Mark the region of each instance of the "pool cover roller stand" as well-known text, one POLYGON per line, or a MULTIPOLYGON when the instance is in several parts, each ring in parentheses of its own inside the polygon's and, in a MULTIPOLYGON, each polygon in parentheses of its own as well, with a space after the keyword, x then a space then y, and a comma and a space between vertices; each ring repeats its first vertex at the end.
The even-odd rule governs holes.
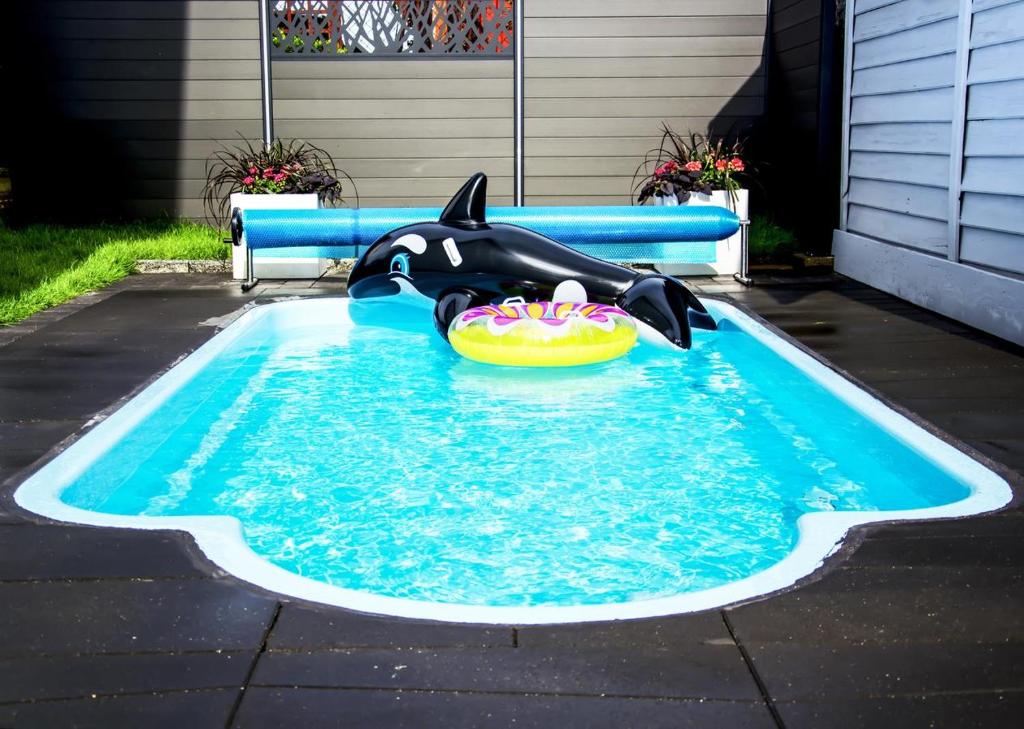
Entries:
MULTIPOLYGON (((625 206, 576 206, 572 207, 489 207, 486 212, 487 222, 519 225, 571 247, 587 244, 678 242, 694 242, 725 239, 736 233, 740 224, 738 217, 728 209, 712 206, 687 207, 625 206)), ((253 210, 242 212, 231 225, 236 242, 244 227, 247 246, 251 249, 349 245, 367 247, 394 229, 425 221, 439 219, 442 208, 362 208, 358 209, 253 210)))
MULTIPOLYGON (((746 221, 740 221, 735 213, 717 206, 677 207, 631 206, 569 206, 565 207, 489 207, 486 212, 487 222, 510 224, 524 227, 566 245, 600 257, 602 246, 719 241, 734 235, 742 224, 746 234, 746 221)), ((244 231, 247 248, 249 279, 252 283, 252 250, 279 248, 351 246, 357 253, 394 229, 429 220, 437 220, 442 212, 442 208, 362 208, 356 209, 265 210, 235 211, 230 225, 234 244, 239 245, 244 231)))

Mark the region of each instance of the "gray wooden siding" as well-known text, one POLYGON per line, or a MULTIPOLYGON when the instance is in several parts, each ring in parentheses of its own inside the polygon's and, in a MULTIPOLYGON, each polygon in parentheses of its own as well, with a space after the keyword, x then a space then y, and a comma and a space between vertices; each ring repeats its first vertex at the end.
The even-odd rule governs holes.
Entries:
POLYGON ((960 18, 960 0, 861 0, 855 4, 853 60, 849 106, 849 174, 846 187, 846 230, 873 238, 997 270, 1024 274, 1024 111, 1024 0, 974 0, 970 18, 960 18), (957 66, 958 34, 970 30, 963 63, 957 66), (967 73, 959 87, 957 73, 967 73))
POLYGON ((72 155, 86 146, 96 147, 90 153, 110 158, 119 171, 116 188, 103 191, 108 198, 126 196, 117 212, 129 216, 169 215, 202 216, 201 190, 205 174, 205 159, 220 143, 236 141, 239 135, 258 137, 260 128, 257 5, 250 0, 110 0, 47 0, 31 3, 45 30, 48 67, 42 90, 63 120, 64 127, 80 137, 66 140, 72 155))
POLYGON ((942 256, 948 252, 949 181, 959 0, 900 0, 882 3, 877 0, 861 0, 853 4, 852 71, 849 107, 849 176, 846 187, 846 230, 942 256))
MULTIPOLYGON (((337 164, 356 180, 361 206, 442 206, 473 171, 484 171, 489 177, 489 198, 492 204, 511 204, 513 180, 512 63, 508 60, 439 59, 330 61, 281 59, 273 62, 275 132, 280 136, 302 138, 330 152, 337 164)), ((354 197, 345 196, 354 205, 354 197)))
MULTIPOLYGON (((768 0, 530 0, 522 33, 526 56, 526 185, 529 203, 627 203, 633 172, 644 152, 657 143, 662 121, 683 132, 744 126, 763 115, 765 100, 763 61, 768 0)), ((67 124, 39 129, 29 141, 64 138, 67 147, 52 144, 55 156, 89 143, 98 159, 116 158, 117 195, 128 192, 120 211, 128 215, 202 215, 201 194, 207 157, 224 144, 261 135, 256 0, 41 0, 31 3, 33 40, 25 49, 54 67, 35 64, 54 113, 67 124)), ((357 181, 363 205, 426 205, 443 203, 470 173, 480 168, 490 174, 492 203, 512 202, 512 63, 508 60, 390 60, 326 61, 280 59, 273 62, 275 128, 279 136, 305 139, 326 149, 357 181)), ((790 55, 796 75, 807 74, 807 47, 796 43, 790 55)), ((39 179, 41 198, 47 181, 39 179)))
POLYGON ((1024 273, 1024 41, 1024 1, 1000 2, 974 2, 970 42, 961 210, 960 257, 963 261, 1019 274, 1024 273))
POLYGON ((848 86, 843 222, 833 239, 838 271, 1018 343, 1024 342, 1024 167, 1024 0, 857 0, 848 37, 853 44, 848 86))
POLYGON ((767 1, 761 0, 545 0, 525 5, 526 140, 525 189, 527 204, 627 204, 630 200, 633 172, 647 150, 657 145, 662 121, 681 133, 746 126, 763 113, 765 96, 763 66, 767 1))

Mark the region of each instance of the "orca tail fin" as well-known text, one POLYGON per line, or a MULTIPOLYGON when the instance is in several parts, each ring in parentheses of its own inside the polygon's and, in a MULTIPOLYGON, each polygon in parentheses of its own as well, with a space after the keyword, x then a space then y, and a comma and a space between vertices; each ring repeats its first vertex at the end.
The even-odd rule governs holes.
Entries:
POLYGON ((717 330, 717 324, 694 294, 677 279, 662 275, 652 275, 640 278, 618 297, 616 304, 635 318, 652 327, 678 348, 689 349, 692 343, 691 328, 717 330))

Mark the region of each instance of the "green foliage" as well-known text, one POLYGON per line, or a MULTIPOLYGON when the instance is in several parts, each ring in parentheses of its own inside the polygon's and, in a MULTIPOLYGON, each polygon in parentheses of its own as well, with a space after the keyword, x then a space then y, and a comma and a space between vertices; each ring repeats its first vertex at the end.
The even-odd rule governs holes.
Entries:
POLYGON ((780 226, 765 215, 752 216, 748 240, 750 260, 754 262, 761 263, 780 261, 797 251, 798 245, 798 240, 793 232, 780 226))
POLYGON ((267 149, 260 143, 243 140, 240 145, 215 151, 207 161, 207 180, 203 195, 208 220, 211 224, 228 225, 230 195, 236 191, 251 194, 316 193, 322 202, 333 204, 342 203, 342 184, 337 177, 344 176, 355 187, 351 177, 338 169, 328 153, 313 145, 297 140, 275 140, 267 149))
POLYGON ((684 203, 692 193, 709 194, 719 189, 735 194, 751 177, 752 171, 744 159, 743 140, 732 136, 691 133, 685 138, 663 123, 660 145, 648 151, 634 173, 634 194, 638 205, 655 196, 676 196, 680 203, 684 203))
POLYGON ((105 287, 131 273, 136 261, 144 259, 188 259, 225 260, 231 248, 223 242, 223 233, 212 228, 189 222, 164 221, 89 227, 73 227, 36 225, 17 230, 0 227, 0 325, 12 324, 43 309, 63 303, 79 295, 105 287))

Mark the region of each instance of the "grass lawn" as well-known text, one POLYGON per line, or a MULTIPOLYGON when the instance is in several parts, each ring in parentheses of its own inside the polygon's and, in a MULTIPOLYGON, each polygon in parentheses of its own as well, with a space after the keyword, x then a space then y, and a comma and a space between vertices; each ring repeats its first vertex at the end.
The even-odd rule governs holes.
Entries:
POLYGON ((14 231, 0 225, 0 325, 14 324, 40 310, 63 303, 81 294, 102 288, 130 274, 136 261, 144 259, 192 259, 223 260, 229 257, 229 245, 225 244, 221 233, 209 227, 189 222, 163 221, 79 227, 37 225, 14 231))

